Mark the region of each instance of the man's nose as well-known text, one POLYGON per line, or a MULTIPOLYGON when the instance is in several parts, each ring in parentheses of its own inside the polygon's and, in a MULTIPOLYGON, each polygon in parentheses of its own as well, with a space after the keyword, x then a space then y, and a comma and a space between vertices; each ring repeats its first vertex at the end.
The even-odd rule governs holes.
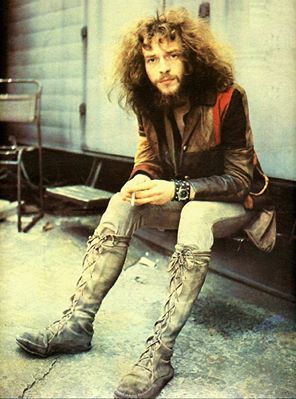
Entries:
POLYGON ((159 70, 160 74, 164 74, 169 72, 170 70, 170 66, 169 62, 166 58, 162 57, 160 59, 159 66, 159 70))

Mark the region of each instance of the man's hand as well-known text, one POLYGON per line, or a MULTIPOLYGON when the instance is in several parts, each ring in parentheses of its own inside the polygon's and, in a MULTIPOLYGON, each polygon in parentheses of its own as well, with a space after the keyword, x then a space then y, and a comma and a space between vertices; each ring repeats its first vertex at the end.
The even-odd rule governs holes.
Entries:
POLYGON ((141 175, 136 175, 135 178, 128 182, 123 188, 121 192, 124 200, 131 201, 131 197, 134 192, 135 194, 135 200, 134 204, 137 205, 151 204, 156 205, 163 205, 169 202, 173 199, 175 191, 175 183, 164 180, 150 180, 147 176, 141 175), (134 183, 133 180, 138 176, 146 177, 145 181, 136 180, 134 183))
POLYGON ((148 181, 152 180, 146 175, 142 174, 136 174, 131 180, 127 181, 121 189, 121 196, 123 200, 131 202, 131 195, 134 191, 135 192, 137 185, 147 181, 148 181))
POLYGON ((137 190, 135 193, 135 205, 141 205, 149 203, 155 205, 163 205, 169 202, 174 198, 175 190, 175 186, 174 182, 163 180, 152 180, 142 183, 137 186, 137 190))

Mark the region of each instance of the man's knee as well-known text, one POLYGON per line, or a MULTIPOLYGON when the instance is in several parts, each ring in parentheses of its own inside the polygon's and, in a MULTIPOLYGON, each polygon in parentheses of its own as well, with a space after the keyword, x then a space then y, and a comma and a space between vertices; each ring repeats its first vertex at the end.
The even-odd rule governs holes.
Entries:
POLYGON ((102 217, 100 224, 97 229, 97 231, 102 232, 106 228, 112 231, 116 234, 130 236, 134 231, 137 224, 138 217, 137 208, 132 206, 129 202, 123 200, 120 193, 115 193, 112 197, 109 202, 108 206, 105 212, 102 217))
POLYGON ((108 208, 116 208, 124 206, 128 203, 122 199, 120 192, 114 193, 110 200, 108 206, 108 208))
POLYGON ((209 251, 213 244, 213 235, 212 231, 213 221, 212 215, 215 210, 215 205, 209 202, 193 201, 188 203, 183 207, 180 220, 178 232, 178 242, 187 245, 192 245, 196 247, 202 251, 209 251))
POLYGON ((123 200, 120 193, 118 192, 113 195, 110 200, 107 208, 105 214, 112 218, 120 219, 120 220, 128 218, 132 218, 133 214, 134 213, 135 213, 133 208, 129 202, 123 200))
POLYGON ((215 208, 214 203, 209 202, 197 201, 191 201, 186 204, 183 208, 181 214, 181 219, 183 222, 187 222, 191 224, 192 224, 193 221, 197 221, 201 222, 202 221, 206 222, 211 220, 213 213, 214 211, 215 213, 215 208))

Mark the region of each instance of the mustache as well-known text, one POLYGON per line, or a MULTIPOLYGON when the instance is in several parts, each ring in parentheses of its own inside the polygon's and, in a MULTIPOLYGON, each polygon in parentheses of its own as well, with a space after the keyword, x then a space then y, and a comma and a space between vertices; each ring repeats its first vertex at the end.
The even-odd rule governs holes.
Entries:
POLYGON ((171 75, 167 74, 162 76, 161 75, 161 79, 160 77, 156 82, 157 83, 162 83, 163 81, 177 79, 179 82, 179 78, 176 76, 171 75))

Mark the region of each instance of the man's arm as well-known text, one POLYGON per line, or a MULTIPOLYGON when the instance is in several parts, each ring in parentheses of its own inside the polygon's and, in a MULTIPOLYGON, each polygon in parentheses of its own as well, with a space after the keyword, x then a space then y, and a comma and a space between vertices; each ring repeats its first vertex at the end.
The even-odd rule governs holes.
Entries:
POLYGON ((162 168, 155 149, 151 143, 151 139, 147 137, 143 127, 142 117, 138 116, 138 133, 139 135, 137 148, 134 161, 134 166, 130 176, 131 179, 137 174, 143 174, 148 176, 152 179, 160 178, 162 174, 162 168))
POLYGON ((241 90, 235 89, 229 106, 223 121, 221 129, 221 142, 224 153, 224 173, 221 175, 216 175, 204 178, 192 179, 190 183, 194 191, 193 199, 200 200, 206 200, 232 202, 243 202, 245 198, 249 193, 253 177, 253 159, 254 155, 252 134, 249 121, 247 101, 245 93, 241 90))
POLYGON ((158 179, 162 174, 162 169, 155 150, 146 136, 143 128, 141 119, 138 117, 139 129, 139 139, 136 153, 134 167, 131 173, 129 181, 121 188, 121 195, 123 200, 131 202, 135 205, 143 205, 148 203, 158 205, 162 205, 170 201, 174 196, 174 183, 158 179), (132 195, 134 195, 133 202, 132 199, 132 195))

